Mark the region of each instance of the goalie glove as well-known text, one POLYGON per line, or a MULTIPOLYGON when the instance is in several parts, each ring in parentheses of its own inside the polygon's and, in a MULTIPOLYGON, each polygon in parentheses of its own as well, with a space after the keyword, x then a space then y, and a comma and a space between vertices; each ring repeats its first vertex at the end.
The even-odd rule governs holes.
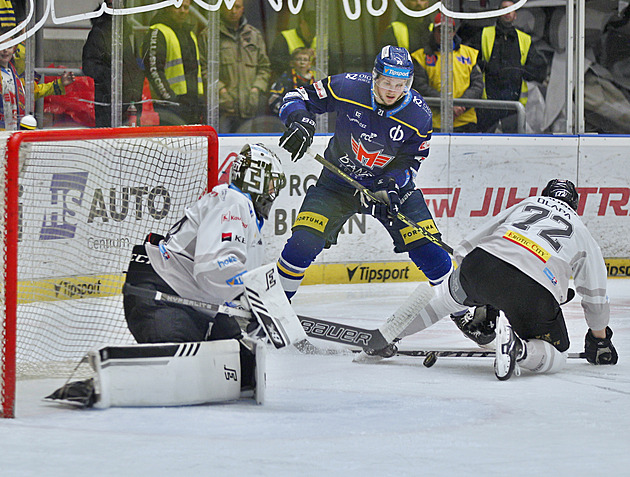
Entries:
POLYGON ((385 176, 378 179, 373 186, 372 190, 378 200, 375 201, 363 194, 361 195, 362 207, 362 211, 373 216, 386 226, 392 226, 396 218, 400 208, 401 201, 399 195, 399 188, 394 178, 390 176, 385 176))
POLYGON ((618 359, 618 354, 611 340, 613 333, 610 327, 606 327, 606 338, 597 338, 592 334, 592 330, 588 330, 585 337, 585 353, 587 361, 592 364, 599 365, 613 365, 617 363, 618 359))
POLYGON ((316 125, 313 115, 305 110, 293 112, 289 117, 288 123, 288 128, 280 139, 279 143, 280 147, 290 152, 292 161, 296 161, 301 158, 312 144, 316 125))

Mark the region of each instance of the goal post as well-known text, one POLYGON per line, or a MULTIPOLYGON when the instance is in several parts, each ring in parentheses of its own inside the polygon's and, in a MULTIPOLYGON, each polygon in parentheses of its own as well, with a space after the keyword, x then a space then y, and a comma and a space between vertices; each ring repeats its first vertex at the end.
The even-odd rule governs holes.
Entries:
POLYGON ((0 325, 0 417, 15 417, 16 381, 26 378, 67 377, 90 349, 106 343, 134 343, 124 320, 121 289, 133 246, 151 232, 164 234, 183 214, 185 209, 216 184, 218 167, 218 137, 211 126, 170 126, 159 127, 45 130, 17 132, 0 136, 0 153, 5 153, 3 186, 0 191, 4 212, 2 217, 3 247, 0 260, 2 276, 0 299, 2 318, 0 325))

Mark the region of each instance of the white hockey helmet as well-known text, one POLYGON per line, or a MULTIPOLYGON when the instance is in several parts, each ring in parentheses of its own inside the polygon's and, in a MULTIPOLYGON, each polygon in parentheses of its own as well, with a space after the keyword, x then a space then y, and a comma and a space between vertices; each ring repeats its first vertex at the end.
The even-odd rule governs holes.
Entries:
POLYGON ((272 205, 279 192, 286 184, 286 178, 283 172, 280 159, 275 154, 262 144, 246 144, 241 150, 237 158, 233 161, 230 173, 230 183, 237 187, 243 192, 250 195, 257 214, 262 218, 267 219, 272 205))

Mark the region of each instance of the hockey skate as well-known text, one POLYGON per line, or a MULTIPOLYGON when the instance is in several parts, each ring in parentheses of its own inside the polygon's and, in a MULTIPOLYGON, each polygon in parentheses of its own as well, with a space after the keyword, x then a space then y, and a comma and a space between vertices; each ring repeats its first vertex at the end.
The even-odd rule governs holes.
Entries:
POLYGON ((515 334, 509 322, 503 312, 499 312, 496 327, 496 342, 494 367, 496 377, 500 380, 508 380, 513 374, 520 375, 520 369, 517 362, 524 354, 524 344, 520 338, 515 334))
POLYGON ((396 339, 391 343, 384 347, 378 350, 374 350, 367 348, 360 352, 353 360, 353 362, 364 363, 371 363, 380 361, 383 359, 390 358, 396 355, 398 351, 396 343, 400 340, 396 339))
POLYGON ((85 380, 70 382, 63 386, 44 398, 47 401, 58 401, 82 408, 89 408, 93 406, 96 401, 95 386, 93 377, 85 380))
POLYGON ((469 309, 463 314, 451 314, 451 318, 460 330, 466 337, 475 342, 478 346, 493 349, 494 347, 493 341, 495 340, 496 334, 495 330, 496 324, 496 312, 493 308, 485 307, 477 307, 472 313, 469 309))

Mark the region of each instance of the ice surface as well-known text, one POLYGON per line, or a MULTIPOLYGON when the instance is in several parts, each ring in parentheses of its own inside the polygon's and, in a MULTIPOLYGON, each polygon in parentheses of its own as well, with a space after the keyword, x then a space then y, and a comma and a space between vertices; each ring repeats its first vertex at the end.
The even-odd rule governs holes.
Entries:
MULTIPOLYGON (((502 383, 494 377, 491 358, 441 358, 431 369, 423 367, 422 358, 398 357, 375 364, 355 364, 349 355, 320 356, 302 355, 292 349, 268 351, 267 403, 260 407, 248 401, 195 407, 138 409, 73 410, 40 401, 62 383, 56 380, 18 382, 17 418, 0 420, 0 476, 277 476, 436 476, 441 475, 564 476, 629 475, 630 464, 630 280, 609 280, 614 341, 621 357, 618 366, 595 367, 582 360, 569 360, 563 372, 553 375, 533 375, 527 372, 502 383)), ((301 287, 293 302, 299 313, 376 328, 415 287, 416 283, 301 287)), ((450 320, 444 320, 429 329, 403 340, 402 349, 471 348, 450 320)), ((572 343, 570 352, 582 351, 586 325, 577 299, 564 307, 572 343)))

